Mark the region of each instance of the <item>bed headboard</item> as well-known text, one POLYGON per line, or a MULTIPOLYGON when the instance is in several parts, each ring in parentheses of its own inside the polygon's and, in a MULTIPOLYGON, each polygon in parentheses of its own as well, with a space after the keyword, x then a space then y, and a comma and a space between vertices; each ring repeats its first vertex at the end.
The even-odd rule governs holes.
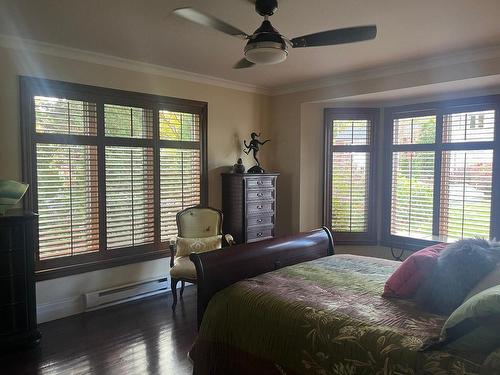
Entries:
POLYGON ((198 254, 192 253, 189 258, 195 263, 197 275, 197 304, 198 326, 200 325, 205 310, 211 297, 217 292, 238 281, 249 278, 287 266, 335 254, 332 233, 325 226, 323 228, 311 231, 248 244, 242 244, 213 251, 198 254))

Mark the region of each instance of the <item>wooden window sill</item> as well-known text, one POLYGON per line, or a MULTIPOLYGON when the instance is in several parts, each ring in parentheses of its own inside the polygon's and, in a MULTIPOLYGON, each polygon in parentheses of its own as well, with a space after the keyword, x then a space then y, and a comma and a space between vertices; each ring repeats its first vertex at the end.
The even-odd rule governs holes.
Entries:
MULTIPOLYGON (((146 253, 142 253, 128 256, 118 257, 107 259, 72 265, 35 271, 35 281, 41 281, 64 277, 99 270, 111 268, 141 262, 169 257, 171 252, 168 250, 159 250, 146 253)), ((164 271, 168 272, 168 268, 164 271)))

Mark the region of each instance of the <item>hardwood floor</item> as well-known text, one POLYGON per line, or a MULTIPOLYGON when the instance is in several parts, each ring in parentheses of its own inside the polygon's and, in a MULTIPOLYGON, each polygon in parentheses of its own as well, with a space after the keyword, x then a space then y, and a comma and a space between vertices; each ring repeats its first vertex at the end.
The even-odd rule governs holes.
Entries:
POLYGON ((186 287, 183 300, 179 300, 175 315, 171 309, 172 298, 170 294, 157 296, 92 312, 82 314, 38 325, 43 337, 39 346, 33 349, 0 355, 0 374, 110 374, 114 375, 155 374, 168 374, 183 375, 192 373, 192 366, 187 356, 196 335, 196 287, 186 287))

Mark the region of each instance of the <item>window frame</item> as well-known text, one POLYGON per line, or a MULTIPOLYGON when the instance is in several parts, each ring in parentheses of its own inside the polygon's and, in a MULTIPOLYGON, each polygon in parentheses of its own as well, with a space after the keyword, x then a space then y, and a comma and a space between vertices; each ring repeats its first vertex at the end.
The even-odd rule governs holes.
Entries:
POLYGON ((378 108, 325 108, 324 113, 324 161, 323 184, 323 225, 330 229, 334 235, 335 243, 343 245, 373 245, 377 243, 377 229, 375 223, 375 217, 376 204, 375 200, 377 187, 375 170, 377 163, 377 146, 380 111, 378 108), (368 230, 365 232, 338 232, 333 230, 332 225, 332 163, 334 148, 342 152, 367 152, 370 156, 368 180, 369 191, 368 192, 368 207, 367 220, 368 230), (371 122, 370 135, 370 145, 333 145, 333 133, 332 124, 334 120, 368 120, 371 122))
POLYGON ((442 159, 443 152, 448 151, 487 150, 493 150, 492 189, 490 227, 490 237, 500 239, 500 193, 495 193, 500 187, 500 95, 485 96, 434 102, 430 102, 400 106, 388 107, 384 109, 384 131, 383 174, 384 181, 391 181, 391 183, 383 184, 382 209, 382 222, 381 245, 414 250, 430 245, 446 241, 445 237, 439 237, 442 159), (433 151, 435 156, 434 161, 433 232, 431 239, 422 239, 391 234, 391 213, 393 153, 398 151, 433 151), (480 111, 483 110, 495 110, 494 139, 491 141, 470 141, 443 143, 443 117, 448 114, 455 113, 480 111), (432 115, 436 116, 436 133, 435 143, 429 144, 393 144, 393 121, 397 118, 425 116, 432 115))
POLYGON ((24 198, 24 208, 37 212, 37 184, 36 147, 37 143, 55 143, 97 145, 98 164, 99 205, 105 209, 99 209, 99 252, 90 254, 81 254, 74 256, 40 260, 38 249, 38 226, 36 222, 33 229, 35 253, 35 275, 37 280, 44 280, 170 256, 169 243, 161 242, 160 219, 160 147, 187 148, 195 144, 200 151, 200 205, 206 205, 208 198, 207 131, 208 103, 204 102, 136 92, 23 76, 19 76, 23 179, 30 184, 30 188, 24 198), (133 146, 152 147, 153 151, 154 189, 154 243, 123 248, 107 249, 106 242, 106 199, 105 146, 133 146), (44 96, 87 101, 96 103, 97 111, 97 136, 36 133, 35 126, 34 96, 44 96), (104 129, 104 104, 111 104, 153 109, 153 139, 143 139, 105 136, 104 129), (159 110, 193 113, 199 115, 199 141, 177 141, 159 140, 159 110))

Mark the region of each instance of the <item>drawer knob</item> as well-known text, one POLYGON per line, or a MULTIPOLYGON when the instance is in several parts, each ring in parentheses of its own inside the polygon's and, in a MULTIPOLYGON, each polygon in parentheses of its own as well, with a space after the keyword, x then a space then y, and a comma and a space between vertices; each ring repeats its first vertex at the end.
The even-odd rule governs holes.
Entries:
POLYGON ((257 193, 258 198, 259 197, 263 197, 263 193, 261 192, 259 193, 257 193))
POLYGON ((257 209, 261 209, 264 207, 261 205, 257 205, 257 207, 256 205, 257 209))
POLYGON ((261 232, 257 232, 256 236, 257 234, 257 237, 262 237, 263 233, 261 232))
POLYGON ((257 185, 262 185, 263 183, 263 181, 262 180, 258 180, 257 183, 257 185))
POLYGON ((258 223, 261 223, 263 220, 260 218, 256 220, 258 223))

